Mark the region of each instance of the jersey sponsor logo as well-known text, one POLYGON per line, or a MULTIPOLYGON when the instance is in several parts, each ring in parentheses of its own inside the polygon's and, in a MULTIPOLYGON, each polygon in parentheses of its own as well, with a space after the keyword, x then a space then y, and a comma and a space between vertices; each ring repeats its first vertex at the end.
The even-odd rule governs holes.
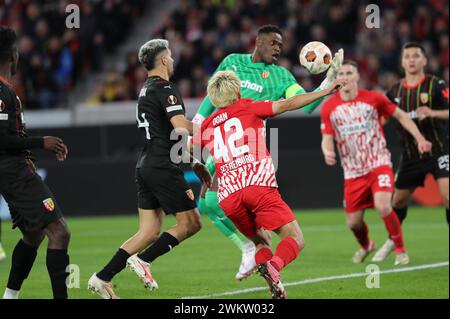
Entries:
POLYGON ((270 76, 270 72, 267 71, 263 71, 262 74, 262 78, 265 79, 266 79, 270 76))
POLYGON ((53 200, 51 199, 53 198, 47 198, 49 199, 45 199, 43 202, 45 209, 49 212, 53 212, 55 208, 55 205, 53 200))
POLYGON ((166 108, 167 110, 167 112, 172 112, 174 111, 183 110, 182 105, 173 105, 175 106, 171 106, 166 108))
POLYGON ((169 104, 173 105, 177 103, 177 98, 173 95, 169 95, 171 96, 168 96, 167 100, 169 104))
POLYGON ((347 135, 356 133, 360 133, 368 131, 374 128, 374 123, 370 121, 370 122, 361 123, 339 126, 339 132, 343 135, 347 135))
POLYGON ((259 85, 255 83, 253 83, 248 80, 244 81, 241 81, 241 88, 246 88, 255 91, 259 93, 262 93, 263 91, 263 86, 259 85))
POLYGON ((193 201, 195 200, 195 197, 193 191, 190 189, 186 191, 186 194, 189 199, 193 201))
POLYGON ((428 93, 420 93, 420 100, 422 104, 424 104, 428 103, 429 99, 429 97, 428 93))

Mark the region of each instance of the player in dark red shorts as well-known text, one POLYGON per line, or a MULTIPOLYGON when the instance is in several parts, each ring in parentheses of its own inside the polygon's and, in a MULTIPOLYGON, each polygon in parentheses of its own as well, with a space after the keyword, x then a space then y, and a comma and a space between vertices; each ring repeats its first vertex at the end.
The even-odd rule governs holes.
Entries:
POLYGON ((358 89, 359 74, 357 64, 351 61, 345 61, 338 72, 338 79, 348 80, 348 84, 324 103, 322 110, 322 148, 326 163, 330 165, 336 165, 336 156, 333 142, 336 141, 344 171, 345 184, 344 191, 344 205, 346 213, 347 223, 357 239, 361 247, 353 257, 353 262, 360 263, 375 249, 375 244, 369 239, 368 228, 363 219, 365 209, 375 207, 383 219, 387 230, 395 245, 396 258, 395 265, 409 264, 409 257, 404 246, 401 224, 391 205, 394 181, 391 159, 382 128, 381 118, 395 117, 399 122, 416 139, 418 151, 422 153, 430 151, 432 145, 422 135, 414 123, 405 112, 398 108, 383 95, 378 92, 358 89))
POLYGON ((282 199, 278 191, 274 165, 265 143, 265 131, 264 120, 290 110, 295 110, 333 92, 337 87, 345 82, 341 80, 334 83, 327 89, 313 93, 299 95, 289 99, 275 102, 262 102, 249 99, 240 99, 240 80, 233 71, 220 71, 212 78, 208 86, 208 94, 212 102, 219 110, 203 122, 201 129, 193 138, 195 145, 208 149, 214 158, 219 185, 218 198, 221 207, 225 213, 242 233, 254 242, 257 248, 255 259, 259 272, 268 282, 273 299, 286 299, 286 293, 281 282, 280 271, 297 257, 304 245, 303 235, 292 211, 282 199), (273 231, 282 239, 273 255, 266 230, 273 231))

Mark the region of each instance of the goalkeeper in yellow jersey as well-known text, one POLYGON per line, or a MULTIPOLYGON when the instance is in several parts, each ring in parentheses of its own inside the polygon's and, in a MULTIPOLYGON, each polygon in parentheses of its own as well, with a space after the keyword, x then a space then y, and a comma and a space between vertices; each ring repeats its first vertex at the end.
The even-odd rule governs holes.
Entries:
MULTIPOLYGON (((243 98, 249 98, 255 100, 278 100, 291 97, 298 94, 307 93, 297 82, 293 74, 283 67, 276 65, 281 53, 283 42, 281 29, 273 25, 266 25, 259 29, 253 54, 230 54, 220 64, 216 71, 233 70, 241 80, 241 94, 243 98)), ((217 186, 210 189, 202 189, 198 208, 201 213, 208 216, 216 227, 236 245, 242 250, 242 261, 236 279, 241 280, 251 275, 255 267, 254 257, 255 253, 255 245, 239 232, 233 223, 225 216, 218 203, 217 186)), ((343 62, 343 52, 341 48, 335 55, 326 77, 317 90, 325 88, 335 79, 337 71, 343 62)), ((207 95, 203 101, 192 122, 200 125, 204 119, 214 113, 215 109, 207 95)), ((319 106, 323 99, 320 99, 301 109, 310 114, 319 106)), ((212 176, 214 173, 214 163, 211 156, 206 164, 212 176)))

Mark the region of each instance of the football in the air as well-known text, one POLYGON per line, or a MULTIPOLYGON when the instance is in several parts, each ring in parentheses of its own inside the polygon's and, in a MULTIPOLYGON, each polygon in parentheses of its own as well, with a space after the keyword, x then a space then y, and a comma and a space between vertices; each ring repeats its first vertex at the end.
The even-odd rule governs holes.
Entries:
POLYGON ((331 63, 332 59, 332 55, 330 49, 323 43, 318 41, 314 41, 306 44, 301 50, 299 58, 300 60, 300 64, 308 70, 312 74, 318 74, 323 72, 327 70, 331 63))

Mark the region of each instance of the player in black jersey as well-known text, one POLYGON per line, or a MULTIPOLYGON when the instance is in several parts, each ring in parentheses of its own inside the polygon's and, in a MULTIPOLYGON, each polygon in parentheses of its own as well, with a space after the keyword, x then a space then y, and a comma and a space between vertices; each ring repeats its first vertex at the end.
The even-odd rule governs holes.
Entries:
POLYGON ((58 160, 63 161, 67 155, 67 148, 61 139, 54 137, 29 137, 26 132, 22 105, 19 98, 15 93, 9 81, 16 72, 19 58, 16 35, 12 29, 0 25, 0 193, 5 199, 9 206, 13 221, 13 228, 19 227, 23 236, 14 249, 12 256, 12 265, 3 299, 17 299, 23 282, 29 275, 37 254, 37 250, 45 236, 49 238, 46 262, 52 286, 54 298, 59 299, 67 299, 66 279, 68 275, 66 271, 69 261, 67 250, 70 238, 70 233, 52 193, 36 172, 33 156, 29 149, 41 148, 55 153, 58 160))
MULTIPOLYGON (((175 145, 181 141, 172 137, 173 131, 183 130, 192 136, 194 129, 193 123, 185 118, 185 108, 180 94, 175 84, 168 80, 173 72, 173 61, 167 40, 155 39, 144 44, 139 51, 139 59, 148 71, 148 77, 144 84, 139 97, 136 111, 138 127, 143 134, 145 141, 145 146, 138 160, 136 168, 136 179, 140 225, 138 232, 121 246, 110 262, 102 270, 91 277, 88 284, 88 288, 106 299, 117 298, 112 289, 110 282, 114 276, 125 268, 127 264, 139 277, 146 287, 151 290, 159 287, 150 272, 150 264, 158 257, 168 252, 184 240, 192 236, 201 229, 201 219, 196 207, 194 195, 184 178, 183 172, 175 162, 178 152, 173 152, 175 145), (165 214, 174 214, 177 224, 160 235, 165 214)), ((211 186, 211 176, 204 165, 198 163, 193 165, 194 172, 199 176, 203 183, 211 186)))
MULTIPOLYGON (((426 174, 432 174, 436 181, 446 209, 447 223, 449 218, 449 149, 448 130, 449 108, 449 91, 448 84, 443 80, 433 75, 425 74, 424 70, 427 62, 426 52, 423 46, 417 43, 408 43, 403 46, 401 56, 401 63, 406 76, 393 86, 388 93, 388 97, 402 109, 409 114, 427 140, 433 143, 432 152, 421 155, 417 152, 417 147, 413 137, 403 129, 399 127, 403 149, 402 155, 396 175, 395 190, 393 197, 393 207, 401 222, 406 218, 408 205, 412 194, 416 188, 424 185, 426 174)), ((376 262, 384 261, 393 249, 393 242, 389 238, 372 260, 376 262)))

